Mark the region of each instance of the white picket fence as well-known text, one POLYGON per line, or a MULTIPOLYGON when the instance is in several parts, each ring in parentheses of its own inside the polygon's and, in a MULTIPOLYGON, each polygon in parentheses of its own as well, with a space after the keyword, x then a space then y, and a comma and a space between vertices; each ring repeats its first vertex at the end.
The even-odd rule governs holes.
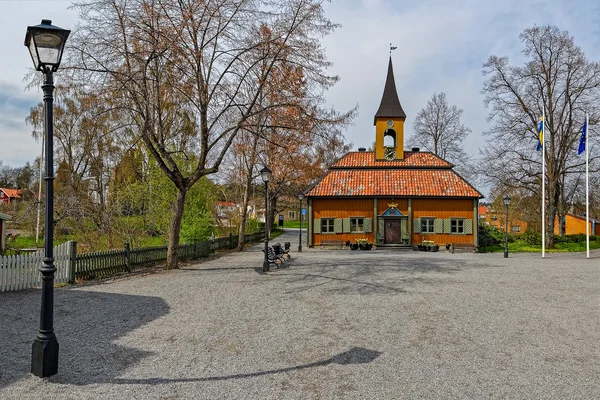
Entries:
MULTIPOLYGON (((0 292, 21 290, 41 286, 42 276, 39 270, 43 263, 44 255, 44 250, 36 252, 22 255, 4 256, 0 256, 0 292)), ((70 275, 69 266, 71 242, 69 242, 54 247, 54 263, 57 270, 55 273, 55 283, 65 283, 69 282, 70 275)))

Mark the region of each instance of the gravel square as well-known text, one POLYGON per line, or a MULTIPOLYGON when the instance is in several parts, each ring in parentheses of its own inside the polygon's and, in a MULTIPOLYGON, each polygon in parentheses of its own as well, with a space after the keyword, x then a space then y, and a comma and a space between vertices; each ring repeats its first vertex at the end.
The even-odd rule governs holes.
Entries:
POLYGON ((502 254, 456 254, 385 250, 365 251, 308 249, 297 254, 297 230, 289 230, 275 241, 292 241, 292 257, 285 268, 262 274, 261 243, 242 253, 228 253, 194 264, 185 264, 178 270, 55 290, 55 330, 60 345, 59 374, 42 380, 30 374, 31 346, 39 324, 40 290, 0 293, 0 399, 436 399, 544 399, 549 398, 591 399, 600 397, 600 252, 594 251, 590 259, 579 253, 548 253, 545 260, 538 254, 511 254, 506 260, 502 254))

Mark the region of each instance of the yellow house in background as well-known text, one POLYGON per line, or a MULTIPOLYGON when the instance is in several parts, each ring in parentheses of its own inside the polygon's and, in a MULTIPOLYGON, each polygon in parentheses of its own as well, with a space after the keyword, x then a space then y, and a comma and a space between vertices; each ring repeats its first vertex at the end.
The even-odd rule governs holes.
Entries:
MULTIPOLYGON (((571 213, 567 213, 564 218, 563 222, 565 227, 565 235, 582 234, 586 234, 586 220, 585 216, 579 216, 571 213)), ((600 225, 594 219, 590 218, 589 221, 589 231, 590 235, 600 235, 600 225)), ((556 218, 554 228, 554 234, 558 235, 560 231, 560 226, 558 218, 556 218)))

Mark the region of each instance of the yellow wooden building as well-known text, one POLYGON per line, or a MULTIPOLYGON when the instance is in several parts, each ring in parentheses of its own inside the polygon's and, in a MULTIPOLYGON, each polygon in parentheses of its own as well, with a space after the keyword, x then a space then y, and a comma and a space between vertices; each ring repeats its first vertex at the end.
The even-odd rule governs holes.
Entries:
POLYGON ((406 115, 400 103, 396 90, 391 57, 380 107, 374 116, 375 136, 375 151, 367 151, 363 148, 348 153, 330 167, 328 173, 307 192, 308 208, 308 246, 349 241, 353 243, 358 239, 364 239, 378 246, 409 246, 427 240, 443 246, 447 244, 466 247, 477 247, 478 200, 484 196, 454 171, 451 163, 431 153, 414 148, 410 151, 404 150, 404 127, 406 115))

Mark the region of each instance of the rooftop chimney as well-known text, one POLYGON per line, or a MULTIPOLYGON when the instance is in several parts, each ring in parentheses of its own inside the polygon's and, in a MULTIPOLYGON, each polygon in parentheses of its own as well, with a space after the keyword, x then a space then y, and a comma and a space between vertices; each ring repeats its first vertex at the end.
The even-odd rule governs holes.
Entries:
POLYGON ((365 149, 367 148, 362 147, 358 148, 358 151, 360 152, 364 152, 367 150, 365 149))
POLYGON ((419 152, 420 150, 420 148, 418 147, 413 147, 412 150, 414 152, 419 152))

